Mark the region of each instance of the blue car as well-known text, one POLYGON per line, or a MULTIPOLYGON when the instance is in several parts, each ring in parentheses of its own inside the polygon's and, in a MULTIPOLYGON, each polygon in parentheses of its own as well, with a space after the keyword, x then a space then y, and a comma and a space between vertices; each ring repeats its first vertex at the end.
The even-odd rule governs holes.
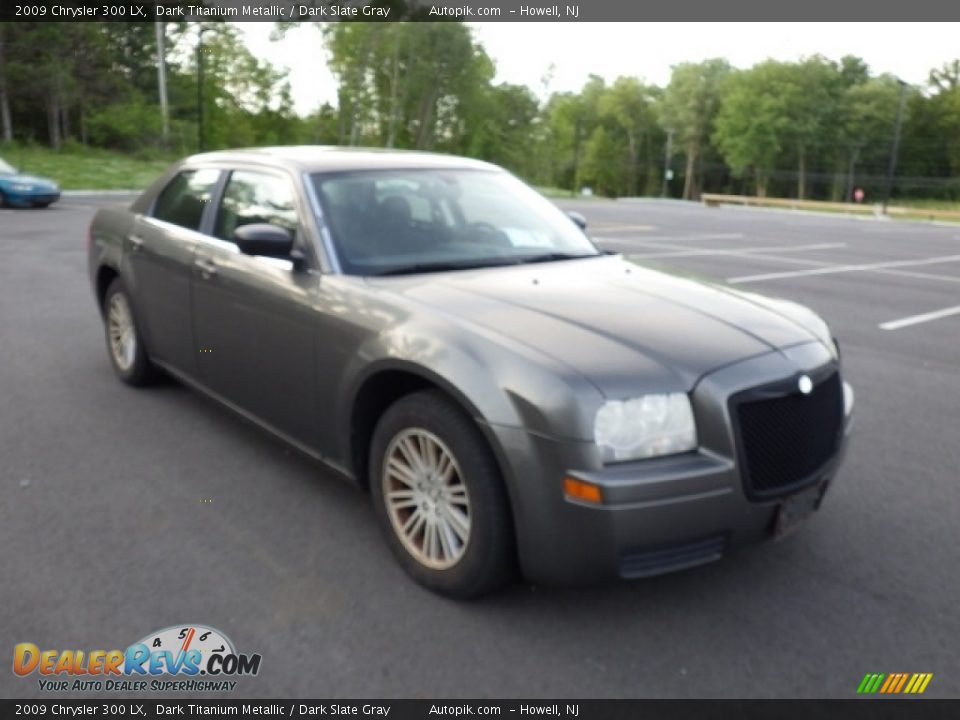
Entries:
POLYGON ((21 173, 15 168, 0 159, 0 207, 6 206, 25 207, 46 207, 60 198, 60 188, 54 181, 44 178, 26 175, 21 173))

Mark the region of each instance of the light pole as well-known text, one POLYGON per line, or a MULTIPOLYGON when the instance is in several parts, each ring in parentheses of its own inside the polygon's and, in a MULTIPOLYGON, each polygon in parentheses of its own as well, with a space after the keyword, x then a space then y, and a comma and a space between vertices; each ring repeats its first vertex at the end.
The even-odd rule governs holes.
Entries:
POLYGON ((668 183, 670 179, 670 163, 672 151, 672 142, 674 131, 673 129, 667 129, 667 139, 665 149, 664 166, 662 184, 661 197, 666 198, 668 194, 668 183))
POLYGON ((197 82, 198 130, 198 148, 199 152, 203 152, 205 148, 204 121, 204 99, 203 95, 204 75, 203 46, 203 34, 210 29, 199 25, 198 32, 197 57, 197 82))
POLYGON ((158 75, 159 97, 161 107, 162 121, 162 141, 164 149, 168 149, 170 128, 169 121, 169 112, 165 63, 165 49, 164 44, 165 34, 164 23, 160 21, 155 21, 155 30, 158 60, 158 75))
POLYGON ((900 93, 889 163, 886 178, 885 189, 882 207, 883 214, 887 214, 887 208, 892 191, 893 180, 896 168, 899 145, 902 127, 902 121, 908 83, 898 78, 897 80, 900 85, 900 93))

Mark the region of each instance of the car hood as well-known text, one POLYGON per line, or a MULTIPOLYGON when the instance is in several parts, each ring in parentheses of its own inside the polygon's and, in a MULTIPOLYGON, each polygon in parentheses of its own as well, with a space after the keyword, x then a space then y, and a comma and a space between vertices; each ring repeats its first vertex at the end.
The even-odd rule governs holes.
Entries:
POLYGON ((50 179, 41 177, 22 174, 11 175, 10 174, 0 175, 0 183, 15 184, 27 184, 45 187, 56 187, 56 183, 50 179))
POLYGON ((606 397, 627 397, 644 392, 689 391, 705 373, 746 358, 811 341, 829 342, 829 333, 817 316, 803 307, 645 269, 616 255, 596 258, 481 270, 422 275, 370 281, 377 287, 400 294, 460 322, 479 324, 570 366, 590 380, 606 397))

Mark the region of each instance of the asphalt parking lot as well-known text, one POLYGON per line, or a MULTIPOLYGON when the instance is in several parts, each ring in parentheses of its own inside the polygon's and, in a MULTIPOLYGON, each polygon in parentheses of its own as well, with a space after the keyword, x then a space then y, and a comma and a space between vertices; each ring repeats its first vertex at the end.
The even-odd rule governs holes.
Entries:
MULTIPOLYGON (((465 605, 437 597, 408 581, 381 541, 365 496, 231 414, 173 383, 140 392, 120 385, 108 364, 85 267, 85 232, 96 205, 116 198, 72 197, 42 211, 0 211, 0 653, 23 641, 47 648, 122 649, 151 631, 181 623, 202 623, 222 629, 242 651, 263 654, 261 675, 241 681, 233 697, 851 697, 867 672, 933 672, 926 696, 960 696, 960 313, 960 227, 650 201, 581 201, 560 203, 584 212, 599 243, 649 264, 799 301, 823 314, 840 340, 848 379, 858 393, 855 435, 845 466, 819 514, 787 540, 748 549, 693 571, 627 584, 562 591, 521 585, 465 605)), ((19 678, 0 670, 0 697, 40 696, 36 678, 19 678)))

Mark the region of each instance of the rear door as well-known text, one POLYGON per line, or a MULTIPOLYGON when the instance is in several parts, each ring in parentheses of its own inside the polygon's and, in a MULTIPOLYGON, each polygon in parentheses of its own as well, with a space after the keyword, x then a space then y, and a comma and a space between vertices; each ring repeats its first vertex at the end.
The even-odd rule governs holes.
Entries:
POLYGON ((205 385, 226 400, 302 444, 315 446, 317 438, 315 359, 317 324, 315 317, 316 291, 320 277, 304 232, 302 208, 292 178, 283 173, 258 168, 234 170, 227 179, 212 223, 212 236, 207 237, 196 247, 192 280, 192 306, 200 378, 205 385), (243 255, 231 240, 237 227, 252 223, 270 223, 289 229, 307 260, 298 268, 289 260, 243 255))
POLYGON ((147 213, 137 218, 126 241, 127 279, 151 356, 190 376, 197 375, 190 313, 190 284, 194 251, 197 244, 203 237, 198 231, 212 210, 210 202, 222 173, 220 169, 185 169, 174 176, 160 193, 147 213))

